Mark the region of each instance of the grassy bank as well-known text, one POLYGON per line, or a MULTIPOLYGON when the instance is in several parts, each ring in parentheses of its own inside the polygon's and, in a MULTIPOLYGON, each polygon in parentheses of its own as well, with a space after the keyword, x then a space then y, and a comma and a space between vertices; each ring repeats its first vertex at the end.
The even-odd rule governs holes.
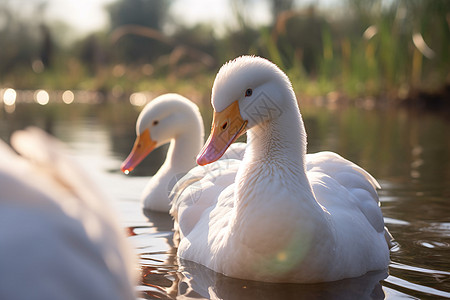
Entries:
POLYGON ((126 25, 108 29, 80 40, 69 47, 58 46, 55 38, 51 39, 52 27, 47 31, 47 47, 43 47, 38 40, 29 38, 33 31, 7 32, 15 30, 13 26, 0 30, 0 36, 15 37, 9 44, 23 40, 29 41, 0 53, 0 88, 63 90, 67 89, 97 91, 115 98, 126 97, 132 93, 145 91, 155 95, 166 92, 178 92, 200 102, 207 102, 215 74, 221 65, 228 60, 243 54, 259 55, 270 59, 288 74, 299 97, 307 101, 347 102, 362 101, 368 105, 385 101, 392 103, 440 98, 448 107, 448 88, 450 80, 450 2, 445 0, 426 1, 422 0, 371 1, 349 0, 327 10, 313 6, 300 8, 292 7, 278 12, 270 24, 255 26, 244 13, 247 9, 245 1, 234 1, 237 26, 227 30, 221 35, 215 35, 211 24, 202 24, 189 27, 175 24, 170 34, 159 28, 126 25), (29 50, 20 50, 21 45, 29 50))

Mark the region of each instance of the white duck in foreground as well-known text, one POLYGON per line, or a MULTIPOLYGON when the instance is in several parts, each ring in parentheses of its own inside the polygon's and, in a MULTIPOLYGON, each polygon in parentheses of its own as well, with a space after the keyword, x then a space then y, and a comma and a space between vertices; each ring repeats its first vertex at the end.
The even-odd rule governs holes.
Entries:
MULTIPOLYGON (((176 182, 196 165, 196 156, 202 147, 204 139, 204 131, 203 120, 197 106, 185 97, 172 93, 159 96, 146 105, 137 119, 136 128, 137 138, 129 155, 122 164, 121 169, 126 174, 133 170, 143 159, 155 149, 170 142, 170 144, 165 161, 159 170, 151 179, 143 191, 141 199, 143 208, 155 211, 169 212, 170 205, 169 194, 176 182)), ((235 155, 232 157, 242 157, 245 144, 240 143, 233 146, 235 155)))
POLYGON ((12 134, 11 142, 19 156, 0 140, 0 299, 135 299, 134 288, 137 277, 137 268, 136 259, 123 231, 103 194, 99 192, 84 171, 80 170, 77 164, 67 157, 59 142, 38 129, 34 128, 12 134))
POLYGON ((227 63, 219 71, 214 82, 211 101, 214 109, 213 125, 211 135, 197 158, 198 164, 204 165, 212 163, 211 167, 201 166, 195 168, 176 184, 172 195, 174 199, 171 213, 180 232, 179 257, 199 263, 215 271, 231 277, 270 282, 288 282, 303 283, 324 282, 360 276, 370 271, 387 269, 389 262, 389 234, 385 227, 376 189, 379 185, 373 177, 360 167, 334 153, 324 152, 306 155, 306 134, 296 98, 289 79, 277 66, 265 59, 257 57, 243 56, 227 63), (217 161, 232 142, 247 130, 247 147, 242 161, 234 160, 217 161))

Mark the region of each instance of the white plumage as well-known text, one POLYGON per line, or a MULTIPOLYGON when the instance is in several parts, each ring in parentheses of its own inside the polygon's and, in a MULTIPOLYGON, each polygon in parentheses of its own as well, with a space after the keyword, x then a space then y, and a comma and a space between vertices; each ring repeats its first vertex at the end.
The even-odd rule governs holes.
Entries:
POLYGON ((137 275, 136 259, 122 229, 110 207, 110 203, 89 179, 85 171, 79 169, 76 163, 68 158, 59 142, 38 129, 34 128, 13 134, 11 141, 19 156, 0 140, 0 299, 135 299, 134 286, 137 275))
MULTIPOLYGON (((137 140, 129 156, 122 165, 122 169, 125 173, 130 171, 137 165, 154 149, 165 144, 170 143, 165 161, 159 170, 151 179, 145 188, 141 197, 143 208, 155 211, 168 212, 170 207, 169 194, 175 183, 196 165, 195 159, 202 146, 204 139, 204 130, 203 121, 198 108, 193 102, 178 94, 170 93, 159 96, 148 103, 139 115, 136 125, 137 140), (147 135, 151 141, 145 141, 147 135)), ((242 158, 245 144, 240 144, 233 147, 233 151, 227 151, 232 155, 242 158)))
POLYGON ((181 238, 177 254, 182 258, 199 263, 213 270, 232 277, 271 282, 299 282, 304 283, 332 281, 362 275, 369 271, 387 269, 389 262, 389 234, 385 228, 376 190, 379 186, 375 179, 360 167, 334 153, 326 152, 306 155, 306 134, 295 96, 287 76, 272 63, 262 58, 245 56, 225 64, 220 70, 214 82, 211 102, 215 110, 211 136, 196 160, 201 164, 212 164, 194 168, 174 187, 172 212, 181 238), (246 130, 247 146, 243 160, 218 160, 226 147, 246 130))

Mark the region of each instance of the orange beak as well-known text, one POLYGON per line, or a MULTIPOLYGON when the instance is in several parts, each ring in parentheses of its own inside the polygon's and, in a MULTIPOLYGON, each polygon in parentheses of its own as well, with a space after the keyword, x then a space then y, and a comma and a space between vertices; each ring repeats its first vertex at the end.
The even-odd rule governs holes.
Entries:
POLYGON ((150 133, 147 128, 141 135, 137 136, 136 140, 132 149, 129 155, 126 159, 121 165, 121 169, 126 175, 130 172, 150 153, 155 149, 157 143, 151 139, 150 133))
POLYGON ((200 165, 205 165, 213 162, 219 159, 236 139, 245 133, 247 121, 243 120, 240 114, 238 101, 234 101, 231 105, 221 112, 214 112, 212 128, 209 138, 197 157, 197 163, 200 165))

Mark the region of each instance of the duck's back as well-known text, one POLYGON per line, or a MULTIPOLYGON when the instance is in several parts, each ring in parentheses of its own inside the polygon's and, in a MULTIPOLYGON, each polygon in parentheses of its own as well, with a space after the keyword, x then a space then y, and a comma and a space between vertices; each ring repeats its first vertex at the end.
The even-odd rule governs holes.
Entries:
POLYGON ((337 272, 339 268, 351 272, 364 274, 365 269, 370 270, 387 268, 389 261, 389 241, 387 240, 390 236, 385 227, 382 213, 379 204, 378 196, 376 190, 379 186, 375 179, 363 169, 351 162, 332 152, 322 152, 314 154, 307 154, 306 159, 306 165, 307 175, 317 201, 328 211, 330 221, 333 227, 336 240, 335 254, 336 266, 335 271, 330 268, 330 272, 337 272))

